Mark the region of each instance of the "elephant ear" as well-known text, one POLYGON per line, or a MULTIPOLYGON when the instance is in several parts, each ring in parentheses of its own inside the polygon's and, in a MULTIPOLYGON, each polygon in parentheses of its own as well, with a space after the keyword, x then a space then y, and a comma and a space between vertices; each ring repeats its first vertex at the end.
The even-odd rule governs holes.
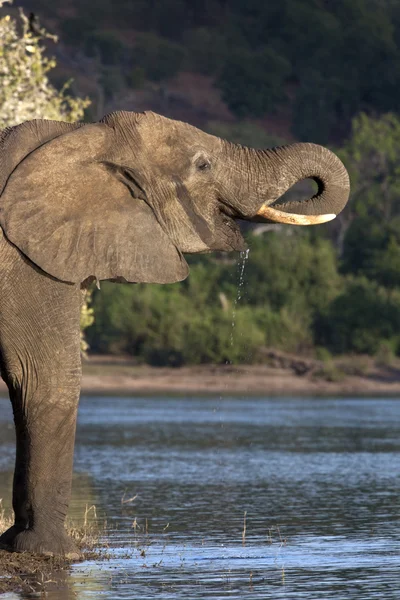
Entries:
POLYGON ((25 122, 20 125, 6 128, 0 132, 0 196, 4 188, 8 178, 20 162, 33 151, 49 141, 59 136, 77 129, 83 125, 80 123, 70 123, 46 120, 34 120, 25 122))
MULTIPOLYGON (((131 282, 170 283, 184 279, 188 274, 188 267, 182 256, 159 224, 151 208, 135 192, 138 188, 123 176, 123 169, 106 161, 110 146, 115 146, 114 130, 103 123, 80 126, 48 141, 23 158, 8 178, 0 199, 0 224, 7 238, 33 262, 48 274, 63 281, 77 283, 91 277, 101 280, 108 279, 131 282)), ((48 122, 42 122, 45 130, 48 122)))

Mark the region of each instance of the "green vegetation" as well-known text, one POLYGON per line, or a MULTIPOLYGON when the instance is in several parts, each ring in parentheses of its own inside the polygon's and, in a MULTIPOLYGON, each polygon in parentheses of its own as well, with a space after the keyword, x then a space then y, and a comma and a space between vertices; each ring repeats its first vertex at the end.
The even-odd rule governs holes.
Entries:
POLYGON ((287 350, 309 350, 313 347, 315 334, 314 322, 319 315, 325 314, 341 287, 341 280, 336 267, 335 254, 329 241, 321 239, 313 242, 310 236, 294 233, 290 236, 286 230, 257 236, 248 235, 251 249, 249 259, 244 268, 244 284, 238 289, 239 273, 242 268, 241 262, 210 256, 191 259, 191 275, 184 283, 167 286, 143 285, 132 286, 103 283, 101 293, 95 292, 94 304, 96 317, 95 323, 88 331, 90 345, 94 351, 121 353, 128 353, 149 364, 178 366, 183 364, 256 362, 260 358, 259 351, 263 346, 272 346, 287 350))
POLYGON ((29 21, 21 10, 19 22, 8 15, 3 16, 0 21, 0 129, 17 124, 30 119, 40 118, 57 119, 72 122, 83 118, 84 110, 91 102, 73 97, 67 93, 69 85, 68 81, 60 92, 49 82, 48 72, 56 66, 54 59, 48 58, 45 53, 45 48, 41 40, 48 38, 57 41, 55 37, 42 30, 41 35, 33 34, 29 28, 29 21))
POLYGON ((261 117, 267 112, 273 112, 278 104, 286 101, 286 94, 284 85, 291 72, 290 64, 285 58, 268 48, 263 49, 256 53, 244 48, 235 48, 229 55, 217 80, 217 85, 221 90, 223 99, 235 115, 241 118, 250 116, 261 117))

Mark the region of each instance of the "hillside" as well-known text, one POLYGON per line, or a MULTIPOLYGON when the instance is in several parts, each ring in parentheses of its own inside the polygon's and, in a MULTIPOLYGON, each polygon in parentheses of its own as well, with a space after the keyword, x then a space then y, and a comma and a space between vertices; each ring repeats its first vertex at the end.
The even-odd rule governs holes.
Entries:
POLYGON ((147 108, 206 127, 211 120, 232 123, 237 119, 248 119, 271 136, 289 140, 295 139, 338 144, 349 134, 352 118, 362 110, 377 113, 398 110, 400 101, 400 4, 388 1, 337 0, 333 2, 316 0, 272 0, 266 4, 253 0, 191 0, 103 0, 80 3, 76 0, 63 5, 46 0, 18 0, 15 4, 35 13, 47 27, 59 35, 61 43, 53 49, 59 63, 55 76, 60 84, 70 77, 74 78, 76 93, 89 95, 94 103, 87 118, 95 118, 116 108, 136 110, 147 108))

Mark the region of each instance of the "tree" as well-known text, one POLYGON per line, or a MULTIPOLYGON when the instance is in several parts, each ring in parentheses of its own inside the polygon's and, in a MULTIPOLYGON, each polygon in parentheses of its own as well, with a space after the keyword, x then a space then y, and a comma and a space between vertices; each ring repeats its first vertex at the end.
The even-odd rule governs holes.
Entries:
POLYGON ((221 91, 223 100, 237 117, 255 116, 260 117, 266 113, 275 109, 278 104, 286 100, 286 93, 284 87, 284 83, 290 72, 290 66, 287 60, 271 49, 265 48, 256 53, 239 46, 230 53, 217 81, 217 85, 221 91))
POLYGON ((58 40, 41 28, 39 35, 30 31, 29 20, 21 9, 20 16, 21 34, 18 30, 17 21, 8 15, 0 19, 0 129, 36 118, 43 118, 73 122, 82 119, 84 115, 84 110, 90 103, 88 99, 75 98, 67 93, 70 83, 66 83, 61 91, 56 90, 47 77, 48 72, 56 66, 55 60, 46 56, 46 50, 42 43, 43 38, 58 40))
POLYGON ((376 354, 383 343, 389 345, 396 354, 400 351, 399 339, 400 319, 400 290, 389 290, 364 277, 349 277, 342 293, 335 298, 326 314, 322 316, 319 323, 317 341, 327 346, 336 353, 346 353, 353 352, 357 353, 376 354))
POLYGON ((389 113, 376 117, 362 113, 353 119, 351 136, 340 152, 340 156, 348 168, 352 184, 352 208, 358 216, 368 216, 381 219, 385 222, 389 222, 393 217, 400 214, 400 118, 393 113, 389 113))
MULTIPOLYGON (((46 50, 42 42, 46 39, 58 40, 42 28, 32 31, 29 20, 21 9, 20 11, 20 24, 8 14, 0 19, 0 129, 34 119, 46 119, 73 122, 83 119, 85 109, 91 102, 87 99, 76 98, 67 93, 70 83, 66 83, 60 92, 49 82, 48 72, 56 66, 55 60, 46 56, 46 50), (17 26, 21 25, 21 32, 17 26)), ((93 311, 88 307, 89 296, 83 302, 81 320, 81 332, 93 322, 93 311)), ((82 350, 86 351, 87 345, 82 334, 82 350)), ((4 4, 4 0, 0 0, 0 7, 4 4)))
POLYGON ((377 117, 372 117, 362 114, 353 120, 352 135, 339 154, 349 170, 352 187, 352 197, 349 207, 339 219, 344 229, 343 240, 343 270, 347 273, 366 276, 388 287, 400 286, 400 235, 399 231, 400 217, 400 119, 395 115, 390 113, 377 117))
POLYGON ((151 33, 140 33, 137 37, 137 43, 135 47, 134 61, 137 67, 141 67, 148 78, 153 81, 159 82, 172 77, 179 71, 183 63, 185 53, 183 47, 175 43, 151 33))

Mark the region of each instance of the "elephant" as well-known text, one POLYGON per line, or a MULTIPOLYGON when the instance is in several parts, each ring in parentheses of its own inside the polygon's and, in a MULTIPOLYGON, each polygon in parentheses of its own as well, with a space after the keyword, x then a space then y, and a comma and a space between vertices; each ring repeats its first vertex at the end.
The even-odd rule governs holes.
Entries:
POLYGON ((70 123, 35 119, 0 132, 0 367, 12 404, 16 435, 16 455, 13 488, 14 525, 0 536, 2 549, 79 558, 79 552, 64 527, 70 497, 76 421, 81 375, 80 330, 79 324, 82 290, 95 281, 166 284, 180 281, 189 276, 184 254, 217 251, 240 251, 246 248, 237 220, 308 224, 324 223, 334 218, 347 204, 350 186, 347 171, 337 156, 324 147, 306 142, 262 150, 240 146, 206 133, 193 126, 149 112, 117 111, 94 123, 70 123), (308 177, 317 181, 318 191, 307 200, 274 204, 293 184, 308 177))

